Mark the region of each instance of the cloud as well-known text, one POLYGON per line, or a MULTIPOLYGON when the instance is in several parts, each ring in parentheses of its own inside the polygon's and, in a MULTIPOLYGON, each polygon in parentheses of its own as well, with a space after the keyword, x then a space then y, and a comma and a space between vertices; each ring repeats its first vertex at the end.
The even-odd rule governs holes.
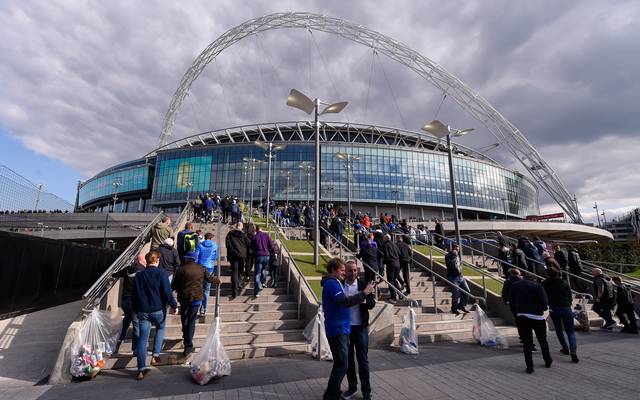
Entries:
MULTIPOLYGON (((639 204, 634 191, 640 182, 637 159, 631 152, 639 132, 635 121, 640 85, 634 75, 640 68, 640 4, 632 1, 618 1, 614 5, 597 1, 535 2, 484 1, 480 2, 403 1, 379 3, 331 0, 305 3, 281 0, 273 2, 194 1, 186 3, 156 2, 68 2, 4 1, 0 6, 0 88, 0 127, 35 151, 61 161, 91 175, 110 165, 142 156, 155 147, 167 106, 183 74, 197 55, 222 33, 246 20, 272 12, 293 10, 323 13, 366 26, 408 45, 446 68, 489 100, 503 115, 520 128, 578 198, 586 216, 589 208, 582 203, 598 201, 617 209, 639 204)), ((286 94, 292 86, 323 99, 351 101, 346 113, 338 118, 416 129, 434 116, 443 95, 409 70, 366 48, 324 33, 288 30, 267 32, 244 39, 218 56, 197 79, 177 118, 174 133, 177 138, 200 131, 249 123, 309 118, 283 106, 286 94)), ((496 140, 448 98, 437 117, 460 127, 475 126, 477 131, 462 142, 479 148, 496 140)), ((501 146, 488 154, 515 167, 501 146)), ((542 207, 552 207, 548 197, 541 196, 542 207)))

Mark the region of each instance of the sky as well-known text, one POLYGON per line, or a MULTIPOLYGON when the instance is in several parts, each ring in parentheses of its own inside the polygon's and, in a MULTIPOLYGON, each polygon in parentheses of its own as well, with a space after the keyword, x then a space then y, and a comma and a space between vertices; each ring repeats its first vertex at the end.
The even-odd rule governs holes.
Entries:
MULTIPOLYGON (((640 110, 640 81, 635 76, 640 67, 640 2, 634 1, 424 1, 371 2, 367 1, 166 1, 3 1, 0 9, 0 162, 67 200, 74 201, 77 179, 85 179, 114 164, 141 157, 156 147, 164 115, 181 78, 201 51, 226 31, 250 19, 274 12, 298 11, 325 14, 368 27, 409 46, 441 66, 482 95, 521 132, 555 171, 571 194, 576 194, 584 220, 595 221, 594 201, 608 218, 640 204, 639 128, 635 120, 640 110)), ((289 89, 294 87, 314 97, 351 103, 338 119, 417 130, 436 116, 457 128, 474 127, 475 132, 459 141, 479 150, 496 142, 491 133, 433 86, 408 69, 368 48, 328 34, 298 30, 275 30, 248 37, 219 53, 195 82, 178 115, 172 135, 175 139, 207 130, 262 122, 289 121, 307 118, 283 104, 289 89)), ((520 168, 501 145, 486 154, 513 168, 520 168)), ((560 212, 560 207, 541 191, 541 212, 560 212)))

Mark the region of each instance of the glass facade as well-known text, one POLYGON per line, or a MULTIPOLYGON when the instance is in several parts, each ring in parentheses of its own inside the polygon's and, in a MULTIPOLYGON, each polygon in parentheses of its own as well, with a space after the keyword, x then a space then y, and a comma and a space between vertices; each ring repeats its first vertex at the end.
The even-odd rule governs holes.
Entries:
POLYGON ((83 184, 79 190, 79 203, 81 206, 101 198, 107 197, 111 197, 115 192, 116 187, 113 182, 119 181, 120 183, 118 190, 119 195, 131 192, 148 191, 149 187, 149 166, 145 164, 141 166, 126 167, 121 169, 114 168, 109 171, 89 180, 83 184))
MULTIPOLYGON (((352 201, 363 203, 395 203, 439 207, 451 207, 451 200, 447 154, 442 152, 378 145, 343 143, 326 143, 321 146, 321 200, 346 202, 347 196, 347 173, 345 162, 334 156, 337 151, 360 157, 352 165, 352 201)), ((267 171, 265 151, 250 143, 185 148, 161 152, 157 155, 152 197, 154 204, 165 205, 183 202, 189 189, 187 182, 192 182, 192 193, 215 192, 222 194, 234 194, 246 199, 250 199, 252 186, 254 199, 265 198, 267 171), (243 156, 265 161, 253 171, 244 166, 243 156)), ((488 162, 466 157, 454 156, 454 170, 459 207, 502 215, 506 213, 522 217, 538 213, 538 192, 532 182, 518 173, 488 162)), ((272 197, 277 201, 304 201, 313 196, 314 175, 307 176, 299 164, 306 163, 313 166, 314 148, 312 143, 288 142, 285 149, 276 152, 272 165, 272 197)))

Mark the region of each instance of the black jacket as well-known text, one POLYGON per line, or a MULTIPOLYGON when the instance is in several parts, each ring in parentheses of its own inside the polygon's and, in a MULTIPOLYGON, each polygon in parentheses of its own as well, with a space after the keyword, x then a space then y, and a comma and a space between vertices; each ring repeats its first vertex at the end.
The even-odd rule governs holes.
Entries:
POLYGON ((248 251, 250 244, 248 237, 244 232, 236 229, 229 231, 226 237, 225 242, 226 247, 227 251, 227 257, 229 261, 234 261, 245 260, 248 256, 248 251))
POLYGON ((513 283, 516 282, 520 281, 522 279, 519 277, 515 277, 511 276, 504 282, 503 286, 502 293, 501 293, 503 301, 506 304, 510 304, 511 300, 511 292, 513 283))
POLYGON ((564 279, 558 278, 548 278, 542 283, 548 298, 550 307, 571 307, 572 303, 572 293, 567 283, 564 279))
POLYGON ((576 251, 569 251, 568 256, 568 262, 569 270, 572 274, 579 275, 582 273, 580 254, 576 251))
POLYGON ((557 261, 560 266, 561 270, 566 271, 568 267, 568 259, 566 253, 562 250, 557 250, 559 251, 555 251, 554 256, 555 260, 557 261))
POLYGON ((409 245, 403 241, 397 243, 397 246, 399 250, 399 258, 401 262, 404 262, 409 263, 411 259, 411 249, 409 245))
POLYGON ((453 252, 448 252, 445 256, 445 261, 447 272, 447 277, 452 277, 454 278, 462 275, 462 262, 460 259, 459 255, 454 255, 453 252), (458 260, 459 264, 455 261, 458 260))
POLYGON ((372 244, 369 243, 368 240, 360 241, 360 251, 357 256, 360 259, 365 263, 371 267, 377 270, 379 266, 378 263, 378 248, 372 244))
POLYGON ((112 277, 117 278, 124 278, 123 282, 122 297, 132 297, 133 280, 137 272, 144 271, 145 267, 136 261, 131 265, 119 271, 112 274, 112 277))
POLYGON ((384 242, 383 252, 384 256, 384 261, 386 265, 398 268, 400 265, 400 252, 398 246, 391 240, 387 240, 389 241, 384 242))
POLYGON ((522 279, 522 280, 515 282, 511 285, 510 303, 515 313, 524 313, 543 316, 544 311, 548 309, 548 299, 545 291, 542 285, 534 281, 527 279, 522 279))
POLYGON ((158 267, 165 270, 168 274, 173 274, 181 264, 179 255, 177 250, 174 246, 169 246, 163 243, 157 249, 160 254, 160 261, 158 267))
POLYGON ((528 265, 525 253, 520 249, 519 248, 515 248, 512 253, 512 263, 516 266, 523 270, 528 270, 528 265))

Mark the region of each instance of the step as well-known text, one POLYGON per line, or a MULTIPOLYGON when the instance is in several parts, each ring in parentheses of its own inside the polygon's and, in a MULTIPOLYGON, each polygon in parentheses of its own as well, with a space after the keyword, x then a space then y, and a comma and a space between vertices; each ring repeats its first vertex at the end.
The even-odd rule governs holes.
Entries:
MULTIPOLYGON (((225 312, 224 309, 221 313, 221 320, 227 322, 250 322, 263 321, 278 320, 297 319, 297 310, 267 311, 232 312, 225 312)), ((205 317, 205 323, 211 323, 214 319, 214 315, 208 313, 205 317)))
MULTIPOLYGON (((279 302, 286 302, 295 301, 294 296, 285 293, 281 294, 268 294, 268 292, 261 292, 260 297, 242 295, 232 299, 231 296, 220 296, 221 307, 223 307, 227 304, 236 303, 255 304, 259 304, 279 302)), ((215 300, 215 296, 210 296, 210 302, 212 297, 215 300)))
MULTIPOLYGON (((445 330, 430 333, 418 332, 418 344, 425 344, 438 342, 455 341, 470 342, 474 341, 471 325, 468 328, 445 330)), ((499 333, 507 337, 518 337, 517 327, 507 326, 496 326, 499 333)))
MULTIPOLYGON (((275 288, 265 288, 260 291, 260 296, 275 295, 279 295, 288 294, 287 291, 286 285, 275 288)), ((254 296, 254 288, 245 288, 239 291, 239 295, 244 296, 254 296)), ((231 288, 222 288, 220 292, 220 296, 231 296, 232 293, 231 288)), ((210 292, 210 297, 215 297, 215 289, 212 289, 211 294, 210 292)))
MULTIPOLYGON (((473 321, 475 313, 472 312, 468 314, 461 313, 458 315, 453 314, 449 312, 439 312, 438 314, 432 313, 423 313, 416 309, 416 322, 419 323, 431 322, 444 321, 464 321, 468 320, 473 321)), ((399 311, 394 315, 394 324, 402 324, 404 317, 407 313, 406 311, 399 308, 395 308, 399 311)))

